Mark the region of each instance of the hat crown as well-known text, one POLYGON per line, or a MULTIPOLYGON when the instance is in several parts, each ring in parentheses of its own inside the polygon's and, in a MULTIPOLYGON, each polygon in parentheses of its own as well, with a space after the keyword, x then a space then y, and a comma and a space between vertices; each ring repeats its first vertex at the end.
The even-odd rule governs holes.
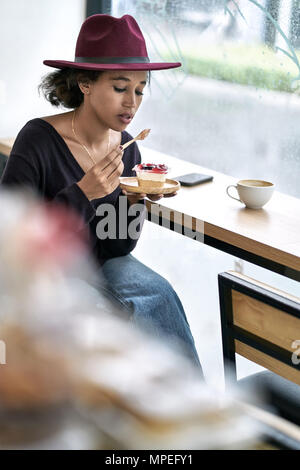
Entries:
POLYGON ((89 16, 82 25, 77 41, 76 46, 75 57, 148 57, 145 41, 142 33, 135 19, 129 15, 125 15, 120 18, 116 18, 109 15, 101 14, 89 16))
POLYGON ((63 60, 44 60, 43 63, 48 66, 61 69, 68 68, 102 71, 109 70, 161 70, 179 67, 181 66, 181 62, 150 62, 148 55, 144 37, 135 19, 130 15, 125 15, 121 18, 117 18, 104 14, 96 14, 87 18, 82 25, 77 40, 75 52, 75 58, 73 61, 63 60))

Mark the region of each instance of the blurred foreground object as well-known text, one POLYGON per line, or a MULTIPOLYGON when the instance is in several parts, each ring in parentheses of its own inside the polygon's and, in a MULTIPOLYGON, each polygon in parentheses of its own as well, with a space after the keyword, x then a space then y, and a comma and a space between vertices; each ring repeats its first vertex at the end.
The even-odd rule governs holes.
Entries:
POLYGON ((1 193, 0 198, 1 221, 0 229, 0 339, 6 346, 6 363, 0 365, 0 448, 172 449, 210 449, 247 448, 257 436, 257 427, 232 397, 211 389, 201 381, 191 365, 177 352, 148 336, 115 312, 109 302, 98 293, 97 303, 83 280, 94 270, 89 264, 84 241, 77 230, 78 222, 74 216, 62 209, 44 205, 28 197, 1 193))

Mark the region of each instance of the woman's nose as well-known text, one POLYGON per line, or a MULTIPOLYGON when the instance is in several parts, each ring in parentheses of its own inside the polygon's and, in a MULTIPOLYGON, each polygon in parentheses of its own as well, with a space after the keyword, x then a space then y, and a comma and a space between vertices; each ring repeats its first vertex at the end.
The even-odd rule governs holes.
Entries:
POLYGON ((136 105, 136 97, 134 93, 133 94, 129 94, 124 97, 124 106, 129 107, 135 107, 136 105))

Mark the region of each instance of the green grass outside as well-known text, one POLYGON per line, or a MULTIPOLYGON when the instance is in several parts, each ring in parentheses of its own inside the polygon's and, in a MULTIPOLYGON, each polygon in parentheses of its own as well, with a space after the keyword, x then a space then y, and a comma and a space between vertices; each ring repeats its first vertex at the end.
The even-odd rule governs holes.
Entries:
MULTIPOLYGON (((299 88, 295 89, 300 83, 299 81, 293 81, 300 73, 297 66, 291 59, 280 52, 276 53, 271 49, 265 46, 252 46, 231 44, 229 43, 225 45, 205 47, 196 49, 184 49, 183 54, 184 60, 189 72, 194 75, 226 81, 243 85, 253 86, 257 88, 287 92, 300 93, 299 88)), ((300 54, 297 54, 298 58, 300 62, 300 54)))

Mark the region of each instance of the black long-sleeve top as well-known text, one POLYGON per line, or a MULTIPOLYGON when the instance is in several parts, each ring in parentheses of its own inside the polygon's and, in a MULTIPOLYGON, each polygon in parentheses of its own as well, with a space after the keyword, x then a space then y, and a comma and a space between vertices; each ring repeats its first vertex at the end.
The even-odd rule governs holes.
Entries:
MULTIPOLYGON (((64 140, 51 124, 40 118, 36 118, 28 122, 20 131, 14 144, 0 183, 6 187, 28 187, 36 192, 45 200, 62 204, 76 211, 80 216, 82 223, 80 230, 87 230, 89 238, 90 249, 93 256, 101 266, 107 259, 128 254, 136 247, 137 240, 129 238, 121 239, 117 230, 117 239, 98 239, 96 232, 97 225, 103 217, 96 214, 97 207, 104 203, 114 204, 117 216, 116 220, 118 229, 119 217, 119 209, 125 205, 120 205, 121 188, 117 188, 110 194, 104 197, 90 201, 88 199, 76 183, 84 177, 84 171, 70 151, 64 140)), ((134 176, 133 167, 141 161, 140 152, 135 142, 125 150, 123 156, 124 170, 122 176, 134 176)), ((121 145, 133 138, 128 132, 122 131, 121 145)), ((135 216, 128 216, 127 220, 128 224, 135 219, 135 216)), ((130 205, 127 201, 127 210, 130 205)))

